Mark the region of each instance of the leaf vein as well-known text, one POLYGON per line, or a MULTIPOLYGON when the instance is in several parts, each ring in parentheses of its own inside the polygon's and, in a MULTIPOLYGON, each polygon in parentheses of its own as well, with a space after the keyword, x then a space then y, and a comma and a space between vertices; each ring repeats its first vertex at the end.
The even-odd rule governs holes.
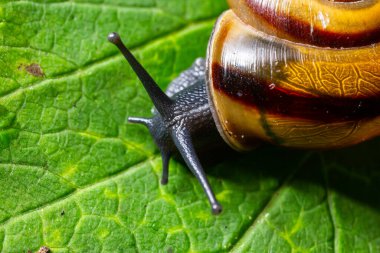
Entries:
POLYGON ((326 196, 326 200, 328 208, 328 213, 331 223, 333 231, 333 244, 332 242, 333 248, 333 252, 337 252, 338 246, 338 234, 337 236, 338 230, 336 224, 335 216, 333 214, 333 202, 328 180, 328 168, 325 162, 323 157, 321 157, 322 171, 323 169, 324 175, 325 186, 326 196))
MULTIPOLYGON (((258 214, 253 221, 252 225, 247 228, 241 230, 241 236, 237 238, 236 242, 231 243, 231 245, 229 249, 229 252, 235 252, 239 250, 239 248, 246 246, 242 243, 244 243, 244 238, 249 236, 249 235, 255 228, 258 223, 265 215, 265 214, 268 210, 279 197, 280 196, 280 192, 285 188, 294 177, 295 175, 302 166, 297 166, 282 183, 273 193, 267 202, 263 207, 261 211, 258 214)), ((310 157, 308 155, 302 162, 302 163, 310 157)))
MULTIPOLYGON (((78 77, 85 73, 92 73, 93 69, 106 65, 118 59, 122 59, 124 57, 118 53, 114 53, 105 57, 89 63, 80 68, 70 71, 64 72, 58 75, 44 80, 29 84, 28 87, 23 88, 23 87, 18 88, 7 94, 3 96, 0 96, 0 101, 17 95, 21 93, 26 90, 31 90, 49 84, 53 81, 57 81, 68 78, 74 77, 78 77)), ((205 24, 213 22, 214 18, 206 19, 199 22, 191 23, 187 25, 183 26, 176 30, 162 35, 154 39, 131 48, 132 51, 139 50, 150 45, 155 44, 184 32, 189 29, 195 26, 201 26, 205 24)))
POLYGON ((85 187, 77 189, 59 198, 49 202, 36 208, 30 209, 18 214, 18 215, 14 216, 0 222, 0 228, 5 226, 9 223, 14 220, 17 220, 26 215, 32 213, 37 212, 61 202, 75 196, 75 195, 103 184, 106 182, 111 181, 117 178, 125 176, 127 174, 132 173, 137 170, 142 166, 148 163, 150 163, 151 160, 155 158, 155 156, 152 157, 147 159, 133 166, 117 172, 113 174, 108 176, 108 177, 87 185, 85 187))
POLYGON ((156 6, 142 6, 120 5, 113 5, 102 3, 99 4, 90 2, 76 2, 71 0, 65 1, 58 1, 42 2, 30 0, 27 1, 23 0, 14 0, 16 1, 11 1, 12 5, 14 3, 31 3, 35 5, 44 5, 42 6, 51 5, 49 6, 58 5, 66 5, 79 6, 86 7, 103 9, 104 8, 108 9, 127 10, 148 10, 160 12, 165 12, 160 8, 156 6))

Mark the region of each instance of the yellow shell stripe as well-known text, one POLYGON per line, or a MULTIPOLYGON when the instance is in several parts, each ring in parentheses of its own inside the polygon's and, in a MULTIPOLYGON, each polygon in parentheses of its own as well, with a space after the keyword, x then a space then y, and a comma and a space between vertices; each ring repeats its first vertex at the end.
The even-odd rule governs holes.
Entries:
POLYGON ((295 41, 305 41, 317 45, 328 46, 339 47, 340 42, 345 47, 366 45, 380 41, 380 1, 371 0, 365 1, 336 2, 325 0, 250 0, 228 0, 232 10, 246 23, 269 34, 295 41))
POLYGON ((342 49, 325 49, 291 43, 287 43, 286 46, 289 52, 295 52, 293 60, 291 53, 283 60, 277 64, 273 64, 269 72, 272 82, 285 89, 318 96, 345 97, 352 97, 363 98, 367 97, 380 96, 380 43, 365 47, 342 49))

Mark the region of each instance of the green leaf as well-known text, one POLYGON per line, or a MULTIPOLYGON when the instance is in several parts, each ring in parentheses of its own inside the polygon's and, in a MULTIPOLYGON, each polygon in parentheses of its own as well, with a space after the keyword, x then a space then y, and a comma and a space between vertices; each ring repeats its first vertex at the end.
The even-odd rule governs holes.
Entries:
POLYGON ((0 252, 34 252, 44 245, 57 252, 380 252, 380 159, 378 153, 379 139, 349 149, 325 152, 296 151, 264 146, 251 153, 234 155, 206 168, 211 184, 224 208, 221 216, 213 216, 200 185, 181 162, 171 160, 169 185, 160 186, 161 159, 146 128, 126 123, 127 116, 150 116, 152 104, 136 77, 116 49, 106 41, 107 33, 118 31, 138 58, 163 88, 198 57, 205 56, 208 38, 216 18, 227 6, 224 0, 79 0, 68 1, 52 0, 4 1, 0 2, 0 252))

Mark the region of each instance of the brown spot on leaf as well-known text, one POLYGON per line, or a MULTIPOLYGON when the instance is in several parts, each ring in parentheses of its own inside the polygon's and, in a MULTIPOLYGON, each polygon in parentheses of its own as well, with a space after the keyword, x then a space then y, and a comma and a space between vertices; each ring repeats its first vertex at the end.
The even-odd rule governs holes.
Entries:
POLYGON ((30 65, 25 67, 25 70, 34 76, 39 77, 43 77, 44 75, 43 71, 39 64, 36 64, 34 63, 30 65))
POLYGON ((36 63, 33 63, 29 65, 21 64, 18 66, 18 70, 23 70, 23 69, 29 73, 30 74, 36 77, 44 77, 45 75, 40 65, 36 63))
POLYGON ((50 249, 48 247, 44 246, 42 246, 37 253, 50 253, 50 249))

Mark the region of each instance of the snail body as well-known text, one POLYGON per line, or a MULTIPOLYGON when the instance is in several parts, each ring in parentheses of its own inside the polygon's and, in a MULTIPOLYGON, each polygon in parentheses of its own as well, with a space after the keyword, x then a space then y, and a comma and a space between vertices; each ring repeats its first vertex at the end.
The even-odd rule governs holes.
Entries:
POLYGON ((307 1, 293 0, 264 1, 260 0, 229 0, 231 9, 222 14, 216 23, 209 44, 206 61, 197 60, 192 67, 183 73, 169 85, 167 93, 162 92, 154 81, 123 44, 116 33, 109 34, 109 40, 118 46, 142 82, 157 110, 152 119, 130 118, 131 122, 144 124, 148 127, 161 152, 163 163, 162 183, 168 183, 168 163, 172 153, 179 152, 189 168, 200 182, 210 202, 214 214, 220 213, 222 209, 209 184, 196 153, 197 146, 217 145, 222 139, 235 150, 250 150, 262 141, 288 147, 325 149, 346 147, 380 135, 380 21, 375 15, 380 12, 380 1, 342 1, 314 0, 307 1))

